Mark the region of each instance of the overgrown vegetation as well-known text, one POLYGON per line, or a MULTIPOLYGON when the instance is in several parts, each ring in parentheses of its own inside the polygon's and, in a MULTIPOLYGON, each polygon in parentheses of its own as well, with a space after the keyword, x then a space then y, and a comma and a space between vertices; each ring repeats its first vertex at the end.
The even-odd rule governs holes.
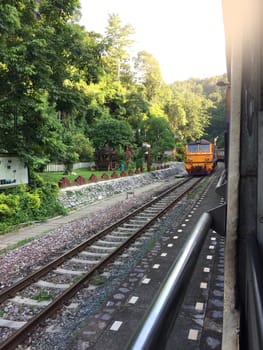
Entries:
POLYGON ((46 182, 42 182, 41 187, 32 187, 21 185, 10 189, 0 193, 0 232, 3 233, 19 225, 36 221, 43 221, 50 217, 57 215, 62 215, 66 213, 66 211, 58 199, 59 190, 58 185, 46 182))
MULTIPOLYGON (((189 139, 194 139, 206 135, 211 141, 215 136, 219 136, 219 142, 223 143, 224 114, 224 91, 216 86, 217 81, 226 77, 214 77, 206 79, 193 79, 168 85, 163 80, 159 63, 149 52, 141 51, 131 57, 134 31, 131 25, 124 25, 118 15, 110 14, 104 35, 87 31, 78 24, 80 0, 69 0, 61 1, 45 0, 19 1, 8 0, 0 4, 1 31, 0 40, 0 78, 2 82, 0 89, 0 153, 10 153, 19 155, 32 171, 41 171, 45 165, 51 162, 65 163, 67 173, 71 173, 73 162, 93 160, 94 151, 106 144, 121 153, 126 146, 132 145, 135 151, 141 147, 142 142, 151 143, 151 154, 153 158, 162 160, 164 152, 179 147, 189 139)), ((134 163, 141 161, 137 156, 140 152, 135 152, 134 163)))
POLYGON ((31 296, 31 300, 32 299, 39 301, 37 302, 48 301, 52 299, 52 295, 50 295, 50 293, 44 290, 40 290, 38 294, 31 296))
MULTIPOLYGON (((71 174, 73 165, 77 161, 94 161, 94 152, 105 146, 112 147, 119 155, 120 162, 125 162, 125 150, 128 146, 135 151, 129 162, 129 167, 142 167, 145 154, 142 144, 147 141, 151 146, 151 160, 165 160, 165 151, 176 151, 176 157, 174 152, 170 159, 183 160, 185 143, 190 139, 205 137, 211 141, 219 135, 219 145, 223 146, 223 137, 225 113, 225 92, 217 86, 218 80, 226 80, 226 76, 217 76, 205 79, 192 79, 167 85, 163 80, 159 63, 149 52, 141 51, 131 57, 134 30, 131 25, 124 25, 117 14, 110 14, 104 35, 87 31, 78 24, 80 0, 55 1, 51 0, 21 0, 17 2, 6 0, 0 4, 1 27, 0 32, 0 119, 0 153, 16 154, 24 161, 29 170, 29 188, 22 186, 0 192, 0 231, 4 232, 12 226, 31 221, 42 220, 58 214, 63 214, 64 210, 59 203, 57 182, 64 174, 43 174, 44 181, 34 174, 43 171, 44 166, 52 162, 64 163, 66 174, 71 174)), ((77 174, 86 178, 90 176, 78 169, 77 174)), ((74 174, 69 181, 74 180, 74 174)))
POLYGON ((95 272, 92 277, 90 281, 90 284, 96 286, 103 285, 105 282, 106 278, 97 272, 95 272))
POLYGON ((29 237, 31 238, 27 238, 19 241, 13 244, 8 245, 6 248, 0 249, 0 254, 1 254, 7 251, 8 250, 12 250, 20 247, 30 242, 36 238, 33 237, 29 237))

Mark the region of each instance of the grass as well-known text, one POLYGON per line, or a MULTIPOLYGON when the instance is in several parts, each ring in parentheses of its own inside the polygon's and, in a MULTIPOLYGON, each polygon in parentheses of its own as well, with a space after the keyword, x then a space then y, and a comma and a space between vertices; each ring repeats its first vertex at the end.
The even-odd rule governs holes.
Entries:
MULTIPOLYGON (((33 238, 27 238, 17 242, 18 243, 11 244, 6 247, 7 248, 0 249, 0 254, 2 254, 9 250, 13 250, 22 246, 30 242, 36 238, 31 237, 33 238)), ((0 235, 1 235, 5 233, 1 232, 0 235)))
POLYGON ((31 296, 31 298, 38 301, 38 302, 51 300, 52 298, 52 296, 47 292, 43 290, 41 290, 37 295, 33 296, 31 296))
MULTIPOLYGON (((110 178, 111 176, 114 171, 93 171, 88 168, 83 168, 81 169, 75 169, 73 172, 77 175, 65 175, 63 171, 59 172, 46 172, 38 173, 45 181, 53 183, 58 183, 59 180, 63 177, 64 177, 68 178, 70 182, 72 182, 79 176, 81 176, 87 180, 89 179, 92 174, 95 174, 99 180, 104 173, 105 173, 109 175, 110 178)), ((121 172, 118 170, 116 172, 119 176, 121 172)))
POLYGON ((97 272, 95 272, 91 279, 90 284, 95 285, 93 286, 98 286, 104 284, 105 280, 105 277, 104 277, 97 272))

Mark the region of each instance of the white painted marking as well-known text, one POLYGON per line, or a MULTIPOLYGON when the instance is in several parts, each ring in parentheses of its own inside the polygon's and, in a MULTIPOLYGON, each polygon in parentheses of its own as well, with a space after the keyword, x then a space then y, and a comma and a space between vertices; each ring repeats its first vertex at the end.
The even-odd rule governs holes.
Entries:
MULTIPOLYGON (((49 333, 53 334, 61 332, 61 327, 59 326, 52 325, 48 327, 47 326, 46 332, 49 333)), ((25 348, 25 350, 30 350, 30 347, 26 347, 28 348, 25 348)))
POLYGON ((114 322, 110 328, 110 330, 114 331, 118 331, 121 326, 123 322, 121 321, 114 321, 114 322))
POLYGON ((211 250, 212 250, 216 247, 214 245, 210 245, 209 248, 211 250))
POLYGON ((161 264, 154 264, 153 267, 153 269, 159 269, 160 265, 161 264))
POLYGON ((132 296, 129 301, 130 304, 134 304, 138 301, 139 297, 133 296, 132 296))
POLYGON ((36 306, 42 307, 40 306, 46 306, 50 304, 52 300, 40 301, 34 299, 21 297, 22 296, 15 296, 14 298, 10 299, 13 302, 20 304, 36 306))
POLYGON ((66 289, 70 287, 70 284, 62 284, 49 282, 42 280, 40 280, 36 282, 35 285, 37 285, 41 287, 44 287, 58 289, 66 289))
POLYGON ((166 246, 170 247, 173 247, 173 244, 171 243, 166 246))
POLYGON ((85 273, 85 271, 70 270, 66 269, 58 268, 53 271, 56 273, 63 274, 74 275, 79 276, 85 273))
POLYGON ((191 340, 197 340, 198 336, 198 330, 190 329, 188 335, 188 339, 191 340))
POLYGON ((162 257, 166 257, 167 255, 167 253, 162 253, 161 255, 162 257))
POLYGON ((207 289, 207 283, 205 282, 201 282, 200 284, 200 288, 203 289, 207 289))
POLYGON ((188 220, 190 219, 185 219, 186 222, 190 221, 188 220))
POLYGON ((183 227, 184 227, 187 225, 185 224, 180 225, 183 227))
POLYGON ((73 303, 73 302, 69 305, 65 307, 68 309, 73 309, 73 310, 77 308, 79 304, 80 303, 73 303))
POLYGON ((207 260, 212 260, 213 258, 213 256, 211 255, 207 255, 207 260))
POLYGON ((173 239, 178 239, 178 236, 173 236, 173 239))
POLYGON ((144 278, 142 281, 143 284, 150 284, 148 283, 152 280, 149 278, 144 278))
POLYGON ((196 302, 195 309, 199 311, 202 311, 204 307, 204 303, 198 302, 196 302))
POLYGON ((190 215, 189 213, 188 217, 192 217, 191 213, 190 215))
POLYGON ((23 321, 14 321, 1 318, 0 319, 0 327, 5 327, 9 328, 18 329, 25 325, 27 323, 23 321))
POLYGON ((210 268, 206 267, 204 267, 203 271, 207 273, 211 272, 210 271, 210 268))
POLYGON ((183 232, 183 230, 182 229, 178 229, 177 232, 183 232))

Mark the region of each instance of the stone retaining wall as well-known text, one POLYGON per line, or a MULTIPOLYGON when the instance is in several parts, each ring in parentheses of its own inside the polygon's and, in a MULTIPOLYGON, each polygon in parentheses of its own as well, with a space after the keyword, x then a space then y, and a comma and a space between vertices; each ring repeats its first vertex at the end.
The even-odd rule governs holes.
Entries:
POLYGON ((172 164, 171 163, 169 168, 131 176, 114 179, 93 183, 65 188, 60 190, 60 199, 65 207, 71 209, 86 205, 111 196, 115 194, 123 193, 135 188, 150 184, 154 182, 159 182, 173 176, 188 176, 183 163, 179 162, 176 162, 172 164))

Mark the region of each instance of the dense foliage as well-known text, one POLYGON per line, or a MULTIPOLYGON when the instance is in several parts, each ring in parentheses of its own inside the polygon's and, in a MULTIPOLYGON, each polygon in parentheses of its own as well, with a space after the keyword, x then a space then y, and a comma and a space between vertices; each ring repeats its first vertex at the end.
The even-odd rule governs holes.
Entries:
POLYGON ((28 166, 30 178, 30 187, 19 186, 15 189, 3 190, 0 194, 0 231, 21 223, 44 219, 64 212, 58 201, 58 187, 44 182, 35 176, 35 170, 40 170, 50 162, 64 163, 66 172, 71 172, 74 161, 93 161, 94 152, 106 146, 114 148, 119 154, 120 161, 125 161, 125 149, 131 146, 134 159, 129 159, 129 166, 142 167, 145 159, 145 148, 141 146, 146 142, 151 144, 151 160, 165 160, 166 151, 177 150, 177 160, 182 160, 184 145, 188 140, 205 137, 211 141, 219 135, 219 145, 223 145, 225 109, 225 92, 215 84, 220 80, 225 80, 225 76, 220 76, 203 79, 194 79, 166 84, 163 80, 159 63, 150 53, 143 51, 131 56, 134 30, 130 25, 123 25, 118 15, 110 14, 104 36, 94 32, 88 32, 78 24, 80 13, 80 0, 65 0, 61 1, 47 0, 6 0, 0 3, 0 153, 9 153, 19 155, 28 166))
POLYGON ((22 223, 27 223, 44 220, 49 217, 57 215, 65 214, 65 210, 58 199, 59 190, 57 185, 41 181, 34 184, 34 188, 21 185, 15 188, 7 190, 4 192, 0 193, 0 232, 8 231, 9 229, 22 223))
POLYGON ((135 57, 131 56, 134 30, 130 25, 123 25, 118 15, 111 14, 104 35, 87 31, 77 23, 80 13, 79 0, 66 0, 62 1, 44 0, 20 1, 7 0, 0 4, 0 78, 2 82, 0 89, 0 153, 13 153, 22 157, 30 169, 30 173, 50 162, 63 162, 70 172, 72 164, 79 160, 92 160, 94 151, 107 144, 120 151, 130 143, 137 150, 143 141, 151 143, 153 158, 163 160, 165 151, 174 149, 188 140, 205 136, 212 141, 218 135, 219 141, 223 145, 224 114, 224 91, 215 85, 225 77, 215 77, 204 79, 193 79, 168 85, 163 80, 159 64, 151 54, 145 51, 138 52, 135 57))
POLYGON ((0 4, 0 76, 2 83, 0 87, 0 152, 8 152, 21 155, 31 169, 38 169, 49 162, 56 161, 71 164, 78 160, 92 160, 94 150, 108 143, 117 148, 123 147, 130 143, 139 146, 142 141, 151 142, 154 151, 153 155, 161 159, 165 151, 175 148, 176 142, 205 136, 212 140, 217 135, 222 142, 224 123, 224 93, 215 84, 221 77, 214 77, 207 79, 193 79, 168 85, 163 81, 159 64, 151 54, 145 51, 138 52, 134 58, 130 55, 134 31, 130 25, 123 25, 118 15, 110 14, 104 36, 87 30, 77 24, 80 12, 78 0, 53 1, 49 0, 18 1, 6 0, 0 4))

